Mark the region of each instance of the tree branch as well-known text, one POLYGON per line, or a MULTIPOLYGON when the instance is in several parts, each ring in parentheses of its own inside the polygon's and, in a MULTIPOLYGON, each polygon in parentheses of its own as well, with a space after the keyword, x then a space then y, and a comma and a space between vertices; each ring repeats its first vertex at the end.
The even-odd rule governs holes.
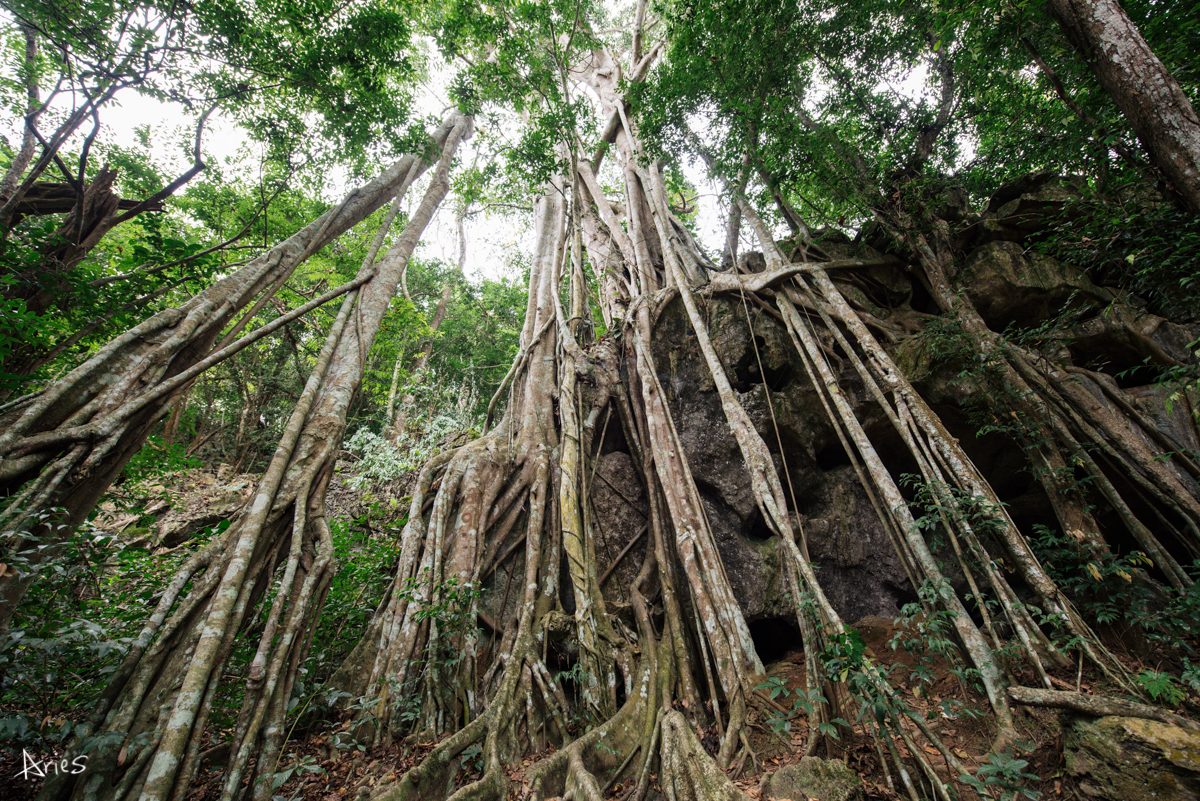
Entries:
POLYGON ((197 124, 193 152, 194 165, 178 177, 168 185, 140 203, 114 220, 111 227, 114 227, 144 211, 168 197, 206 167, 202 159, 202 137, 205 124, 208 118, 217 108, 218 104, 214 103, 200 117, 197 124))

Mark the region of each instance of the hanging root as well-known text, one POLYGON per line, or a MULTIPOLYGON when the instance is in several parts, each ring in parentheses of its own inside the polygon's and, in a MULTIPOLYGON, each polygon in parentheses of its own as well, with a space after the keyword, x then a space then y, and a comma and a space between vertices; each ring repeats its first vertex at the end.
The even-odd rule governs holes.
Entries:
MULTIPOLYGON (((389 797, 499 799, 508 792, 504 767, 528 752, 558 749, 529 767, 524 780, 528 795, 599 801, 615 782, 635 779, 634 799, 642 801, 658 765, 671 764, 677 787, 713 784, 746 739, 742 733, 762 669, 724 570, 649 353, 650 309, 645 303, 626 329, 623 355, 609 341, 584 348, 577 339, 584 310, 582 240, 585 224, 580 188, 559 183, 538 200, 528 319, 512 372, 509 408, 493 430, 421 472, 402 539, 400 562, 388 603, 377 612, 373 668, 364 688, 366 697, 380 699, 362 719, 361 734, 379 742, 403 726, 436 733, 457 731, 387 793, 389 797), (587 489, 594 467, 587 463, 595 420, 615 406, 645 482, 651 505, 644 565, 629 590, 638 633, 616 625, 607 612, 595 567, 592 519, 587 489), (491 576, 499 602, 489 612, 502 636, 486 643, 465 629, 446 626, 430 608, 443 608, 447 585, 471 587, 468 619, 481 612, 479 586, 491 576), (482 743, 483 775, 454 790, 448 759, 471 744, 461 736, 460 721, 474 715, 471 741, 482 743), (691 729, 706 725, 709 708, 724 733, 716 762, 703 751, 691 729), (552 670, 545 656, 553 648, 573 653, 571 670, 552 670), (627 386, 618 385, 616 364, 631 355, 637 378, 627 386), (398 718, 397 701, 420 704, 407 725, 398 718), (586 377, 596 399, 585 417, 580 377, 586 377), (560 679, 568 672, 577 698, 568 702, 560 679), (559 300, 563 280, 569 281, 569 310, 559 300), (690 722, 678 711, 662 714, 676 703, 694 717, 690 722), (559 587, 560 563, 570 584, 559 587), (447 654, 466 654, 448 665, 447 654), (563 196, 574 199, 568 216, 563 196), (548 416, 557 401, 557 422, 548 416), (617 707, 618 688, 626 699, 617 707)), ((608 236, 602 228, 592 228, 590 236, 608 236)))
POLYGON ((1021 705, 1065 709, 1092 717, 1115 716, 1133 717, 1153 720, 1200 732, 1200 723, 1180 716, 1158 707, 1104 696, 1083 694, 1079 692, 1047 690, 1024 687, 1011 687, 1008 692, 1013 702, 1021 705))
POLYGON ((273 595, 256 653, 250 664, 242 704, 230 748, 231 757, 222 798, 242 797, 245 778, 255 801, 270 799, 272 775, 284 742, 284 718, 334 571, 332 538, 324 517, 324 498, 346 422, 344 413, 362 377, 362 357, 369 349, 417 239, 448 190, 448 166, 459 141, 470 132, 471 119, 456 115, 430 185, 403 233, 378 265, 374 262, 387 230, 381 229, 361 269, 359 285, 347 294, 279 444, 253 498, 234 525, 184 564, 114 677, 92 722, 96 735, 73 746, 85 754, 96 740, 105 744, 91 758, 86 776, 61 775, 43 787, 40 799, 94 798, 117 801, 136 795, 145 801, 165 801, 185 795, 200 762, 200 745, 236 640, 265 597, 273 595), (178 600, 189 581, 192 591, 178 600), (114 746, 108 733, 121 734, 114 746), (356 325, 348 326, 353 311, 356 325))
MULTIPOLYGON (((996 722, 992 749, 1003 752, 1017 740, 1014 706, 1044 705, 1165 717, 1145 705, 1052 692, 1053 673, 1073 663, 1055 639, 1064 638, 1121 689, 1136 690, 1126 669, 1107 651, 1054 582, 983 476, 880 344, 900 330, 853 305, 829 273, 867 265, 848 261, 790 263, 738 186, 732 190, 740 216, 758 238, 768 269, 759 275, 719 274, 670 208, 662 166, 645 162, 609 53, 599 49, 571 74, 590 83, 603 104, 624 196, 616 204, 605 196, 594 166, 568 146, 569 174, 551 181, 537 200, 527 313, 515 360, 490 406, 484 436, 430 460, 417 477, 393 583, 338 681, 359 702, 352 732, 363 744, 387 744, 409 732, 444 740, 379 797, 392 801, 502 801, 524 757, 523 798, 601 801, 621 782, 623 801, 644 801, 653 789, 673 801, 744 798, 725 771, 756 763, 750 733, 773 704, 757 691, 765 673, 732 587, 669 406, 652 346, 656 317, 677 295, 746 469, 760 516, 777 541, 780 583, 792 600, 803 643, 809 716, 806 754, 837 753, 834 736, 868 737, 894 792, 950 801, 968 767, 863 652, 820 585, 808 553, 791 477, 775 466, 785 447, 765 384, 776 454, 748 414, 713 343, 702 295, 726 294, 742 307, 754 343, 751 304, 779 322, 929 617, 947 621, 946 657, 972 672, 996 722), (609 614, 597 572, 591 487, 609 419, 617 419, 646 499, 642 565, 628 589, 628 617, 609 614), (920 502, 947 537, 940 550, 927 536, 878 444, 838 382, 850 368, 920 476, 920 502), (602 285, 599 306, 614 336, 590 342, 587 265, 602 285), (696 732, 712 727, 719 743, 710 756, 696 732), (494 428, 492 418, 505 391, 508 405, 494 428), (1018 675, 1033 675, 1040 688, 1019 687, 1018 675), (949 586, 961 574, 965 597, 949 586), (944 776, 926 754, 941 756, 944 776), (1036 601, 1021 602, 1021 583, 1036 601)), ((108 801, 140 794, 151 801, 181 797, 197 765, 199 740, 236 633, 263 598, 272 597, 237 724, 223 798, 236 798, 248 780, 254 801, 267 801, 272 767, 283 747, 283 714, 332 569, 330 541, 321 511, 333 453, 314 444, 321 437, 335 451, 345 419, 296 440, 289 432, 250 509, 224 540, 188 561, 120 671, 103 726, 122 731, 163 732, 133 754, 108 801)), ((1101 468, 1132 464, 1142 497, 1170 504, 1175 541, 1186 541, 1200 521, 1200 508, 1188 494, 1194 464, 1161 465, 1116 419, 1098 419, 1090 395, 1045 377, 1032 361, 997 350, 1051 444, 1030 449, 1050 469, 1080 463, 1101 476, 1098 488, 1176 587, 1190 582, 1159 535, 1135 518, 1101 468)), ((1099 551, 1105 547, 1088 509, 1056 485, 1056 511, 1099 551)), ((341 352, 351 333, 338 327, 327 347, 358 360, 370 344, 341 352)), ((437 193, 445 173, 441 164, 429 191, 437 193)), ((27 492, 46 493, 53 475, 27 492)), ((807 229, 792 211, 800 239, 807 229)))

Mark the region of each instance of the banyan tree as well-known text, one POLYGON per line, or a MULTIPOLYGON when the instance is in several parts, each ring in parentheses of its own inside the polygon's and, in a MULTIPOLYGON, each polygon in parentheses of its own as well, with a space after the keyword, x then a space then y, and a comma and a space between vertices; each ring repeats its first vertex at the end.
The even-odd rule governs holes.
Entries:
MULTIPOLYGON (((853 614, 891 612, 849 600, 813 499, 833 482, 854 497, 839 547, 862 547, 891 570, 896 600, 919 603, 921 620, 940 622, 941 656, 962 668, 962 703, 987 711, 990 753, 1010 753, 1027 706, 1052 706, 1196 725, 1155 705, 1046 564, 1033 525, 1058 530, 1086 564, 1136 549, 1142 562, 1126 579, 1165 594, 1190 592, 1200 551, 1200 459, 1187 393, 1135 393, 1078 354, 1117 346, 1162 367, 1187 367, 1194 332, 1022 245, 1064 202, 1071 183, 1045 173, 995 190, 983 215, 971 214, 966 192, 937 194, 921 181, 967 85, 941 41, 927 53, 937 101, 910 134, 904 163, 891 168, 833 122, 813 117, 773 71, 800 68, 764 61, 785 27, 765 28, 749 52, 747 93, 770 111, 742 117, 727 51, 696 46, 713 22, 672 6, 661 19, 642 2, 627 27, 605 35, 583 11, 457 10, 476 27, 471 68, 492 79, 516 62, 547 104, 561 103, 536 193, 526 313, 517 354, 493 401, 481 436, 432 458, 414 479, 393 580, 364 637, 329 683, 345 697, 353 737, 365 746, 415 737, 436 744, 380 794, 389 799, 606 798, 741 798, 731 778, 754 766, 767 720, 793 714, 772 694, 754 621, 770 618, 804 655, 804 753, 835 755, 849 742, 870 744, 885 785, 900 798, 961 798, 982 755, 954 750, 855 635, 853 614), (801 194, 775 170, 783 120, 842 169, 843 192, 863 209, 856 240, 808 219, 801 194), (680 160, 706 165, 729 207, 726 252, 714 255, 698 241, 677 181, 680 160), (663 77, 691 57, 715 64, 705 98, 716 121, 651 108, 689 91, 663 77), (1039 302, 1085 310, 1075 328, 1038 343, 1002 332, 1039 302), (1088 696, 1069 688, 1078 671, 1107 689, 1088 696)), ((89 772, 47 782, 42 799, 184 799, 199 765, 209 711, 235 641, 257 609, 268 610, 230 742, 221 798, 270 798, 291 696, 333 572, 324 500, 364 359, 419 236, 445 194, 457 144, 471 134, 472 117, 452 111, 423 154, 411 155, 285 243, 184 306, 151 319, 42 392, 10 403, 0 443, 12 517, 60 507, 81 521, 187 382, 247 340, 239 327, 308 253, 396 197, 358 279, 314 301, 343 303, 283 438, 251 502, 226 532, 193 555, 163 594, 93 714, 89 772), (400 196, 427 169, 430 181, 403 232, 377 261, 400 196)), ((833 83, 851 78, 826 64, 833 83)))

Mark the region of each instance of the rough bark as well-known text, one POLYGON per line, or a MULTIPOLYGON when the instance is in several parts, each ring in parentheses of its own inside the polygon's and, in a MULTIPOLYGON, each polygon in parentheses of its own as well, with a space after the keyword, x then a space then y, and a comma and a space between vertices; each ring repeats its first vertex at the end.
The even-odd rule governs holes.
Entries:
POLYGON ((283 564, 282 575, 248 676, 242 710, 235 730, 223 798, 239 797, 246 774, 255 801, 270 798, 271 769, 283 744, 283 718, 333 570, 332 543, 324 511, 324 498, 346 425, 346 413, 362 379, 365 360, 420 235, 449 190, 449 165, 460 140, 471 133, 471 120, 455 113, 430 184, 402 234, 378 263, 374 262, 387 228, 382 227, 358 275, 362 286, 347 296, 271 463, 238 522, 187 562, 110 684, 94 721, 96 732, 117 732, 122 742, 100 746, 82 780, 64 776, 42 789, 41 800, 93 797, 118 800, 135 791, 143 801, 164 801, 184 795, 195 771, 206 722, 233 643, 283 564), (178 590, 199 573, 192 591, 180 600, 178 590), (129 753, 132 765, 123 769, 124 753, 129 753), (150 744, 142 742, 147 731, 155 732, 150 744), (258 757, 254 770, 247 770, 252 755, 258 757))
MULTIPOLYGON (((0 517, 17 531, 27 530, 40 513, 58 508, 67 510, 60 522, 73 526, 84 520, 178 395, 190 382, 198 365, 210 366, 215 356, 248 343, 247 337, 237 338, 258 310, 283 286, 297 266, 406 188, 430 166, 424 154, 404 156, 366 186, 352 190, 341 203, 263 255, 180 306, 162 311, 103 346, 93 357, 45 389, 6 404, 0 412, 0 487, 10 501, 0 517)), ((0 576, 0 629, 5 628, 32 575, 0 576)), ((19 542, 13 548, 35 562, 51 554, 19 542)), ((447 121, 436 131, 431 146, 440 148, 453 125, 447 121)))
POLYGON ((1088 61, 1097 79, 1121 110, 1152 160, 1190 211, 1200 215, 1200 118, 1178 83, 1149 46, 1117 0, 1049 0, 1049 9, 1067 37, 1088 61))

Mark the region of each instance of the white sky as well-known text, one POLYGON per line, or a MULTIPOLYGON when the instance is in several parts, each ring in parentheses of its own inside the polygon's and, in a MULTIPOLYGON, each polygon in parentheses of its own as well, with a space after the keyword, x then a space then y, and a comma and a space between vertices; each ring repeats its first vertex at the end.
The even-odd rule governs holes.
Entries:
MULTIPOLYGON (((176 143, 190 136, 194 124, 175 107, 126 89, 115 98, 112 106, 103 110, 100 140, 127 146, 135 144, 137 127, 151 126, 151 141, 165 144, 151 155, 165 174, 177 174, 189 166, 188 158, 176 143)), ((484 213, 473 216, 467 223, 468 251, 467 276, 496 278, 517 275, 510 265, 517 253, 529 253, 532 235, 527 219, 511 214, 484 213)), ((696 165, 684 164, 684 174, 699 191, 696 226, 700 241, 718 261, 724 238, 724 216, 727 210, 720 200, 721 191, 696 165)), ((240 128, 217 113, 210 118, 203 141, 204 158, 211 163, 235 159, 240 149, 253 146, 240 128)), ((427 230, 418 255, 423 258, 438 258, 450 264, 457 258, 457 238, 452 199, 445 203, 427 230)), ((426 61, 431 74, 416 95, 413 114, 441 117, 449 105, 444 93, 452 73, 432 51, 426 61)), ((348 188, 344 175, 329 175, 324 199, 335 203, 348 188)), ((926 77, 919 69, 897 90, 913 98, 923 90, 926 77)), ((19 119, 0 118, 0 131, 13 142, 19 141, 19 119)), ((460 149, 460 162, 469 164, 476 154, 473 141, 460 149)), ((423 189, 422 185, 411 190, 406 202, 413 203, 423 189)), ((743 231, 743 250, 758 247, 747 240, 748 231, 743 231)), ((252 169, 257 159, 247 159, 245 169, 252 169)), ((10 64, 4 71, 13 76, 10 64)), ((517 131, 505 132, 515 138, 517 131)))
MULTIPOLYGON (((177 175, 190 166, 190 158, 177 143, 191 138, 195 123, 177 107, 127 89, 119 93, 101 112, 102 129, 96 141, 129 147, 137 143, 136 129, 149 125, 151 142, 161 146, 152 147, 151 157, 164 175, 177 175)), ((518 253, 528 253, 533 245, 529 222, 520 215, 483 213, 473 215, 467 222, 468 254, 467 275, 476 278, 519 277, 511 265, 518 253)), ((221 163, 228 175, 243 148, 255 148, 241 128, 217 112, 209 118, 203 138, 203 158, 210 164, 221 163)), ((417 256, 452 262, 457 258, 457 237, 452 198, 445 203, 427 229, 417 256)), ((415 96, 413 114, 441 117, 450 104, 443 92, 452 74, 435 52, 427 59, 431 75, 415 96)), ((699 225, 702 241, 718 250, 725 236, 716 201, 718 189, 706 183, 698 170, 684 168, 689 180, 701 188, 699 225)), ((345 174, 331 174, 324 192, 326 201, 335 202, 349 189, 345 174)), ((0 118, 0 131, 13 145, 20 141, 20 119, 5 115, 0 118)), ((460 163, 470 163, 476 154, 471 141, 460 148, 460 163)), ((254 182, 255 157, 243 161, 246 181, 254 182)), ((406 204, 419 199, 423 184, 410 190, 406 204)), ((82 142, 82 131, 65 147, 68 151, 82 142)), ((15 78, 12 64, 4 64, 5 77, 15 78)), ((504 133, 515 138, 516 130, 504 133)))

